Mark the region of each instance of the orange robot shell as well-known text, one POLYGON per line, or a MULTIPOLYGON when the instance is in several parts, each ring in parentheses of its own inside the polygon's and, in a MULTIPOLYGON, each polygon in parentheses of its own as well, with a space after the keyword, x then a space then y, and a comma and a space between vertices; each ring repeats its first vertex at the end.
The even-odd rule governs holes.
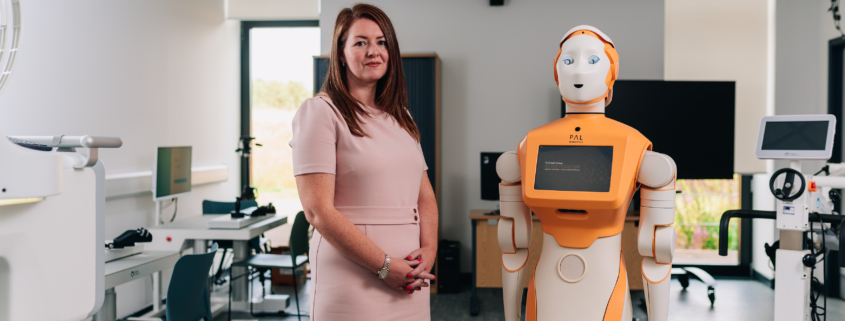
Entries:
POLYGON ((599 114, 570 114, 565 117, 530 131, 518 147, 518 157, 523 179, 523 198, 526 205, 539 217, 544 232, 554 236, 559 245, 571 248, 588 248, 597 238, 615 235, 622 231, 624 220, 630 200, 637 187, 637 178, 640 165, 644 152, 651 149, 651 142, 635 129, 599 114), (534 190, 539 146, 613 146, 611 179, 609 192, 586 192, 543 190, 534 190), (558 213, 558 209, 568 209, 585 210, 587 214, 558 213), (571 135, 577 135, 577 139, 570 139, 571 135), (580 127, 580 131, 575 131, 575 127, 580 127))

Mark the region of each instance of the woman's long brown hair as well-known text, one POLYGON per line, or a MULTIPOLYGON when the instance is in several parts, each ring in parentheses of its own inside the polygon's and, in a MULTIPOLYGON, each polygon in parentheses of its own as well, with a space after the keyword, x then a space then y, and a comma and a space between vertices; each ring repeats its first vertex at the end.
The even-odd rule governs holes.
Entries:
POLYGON ((387 72, 376 84, 376 98, 375 102, 379 108, 394 118, 416 141, 420 141, 419 130, 407 109, 408 100, 407 91, 398 42, 395 31, 390 20, 382 10, 372 5, 366 4, 357 4, 351 8, 345 8, 340 11, 336 20, 328 72, 320 93, 329 96, 343 117, 353 135, 361 137, 369 137, 360 126, 360 114, 370 115, 349 92, 345 66, 341 66, 341 59, 348 34, 351 24, 359 19, 369 19, 377 23, 384 35, 388 52, 387 72))

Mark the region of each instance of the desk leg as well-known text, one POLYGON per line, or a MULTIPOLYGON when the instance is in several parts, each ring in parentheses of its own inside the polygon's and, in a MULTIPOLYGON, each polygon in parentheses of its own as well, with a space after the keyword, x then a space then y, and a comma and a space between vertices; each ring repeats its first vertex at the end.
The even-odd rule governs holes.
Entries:
MULTIPOLYGON (((194 254, 203 254, 208 252, 208 240, 194 240, 194 254)), ((209 293, 211 293, 213 289, 213 285, 212 287, 213 281, 210 275, 206 282, 206 285, 209 291, 209 293)))
POLYGON ((470 306, 470 316, 477 316, 479 313, 479 301, 477 293, 476 256, 477 256, 476 231, 477 220, 471 220, 472 232, 472 246, 471 250, 472 274, 472 284, 470 306))
MULTIPOLYGON (((232 302, 243 302, 247 304, 248 281, 249 277, 243 277, 229 282, 232 282, 232 302)), ((234 262, 239 262, 248 258, 249 254, 249 250, 248 241, 233 241, 234 262)), ((237 267, 233 266, 230 270, 232 276, 236 276, 241 275, 246 272, 245 267, 237 267)), ((247 307, 247 305, 242 306, 247 307)))
POLYGON ((153 302, 153 312, 157 312, 161 310, 161 303, 162 299, 161 294, 161 271, 157 271, 152 274, 153 290, 152 288, 153 302))
POLYGON ((116 321, 116 300, 114 288, 110 288, 105 291, 105 295, 103 304, 100 310, 94 316, 93 321, 116 321))

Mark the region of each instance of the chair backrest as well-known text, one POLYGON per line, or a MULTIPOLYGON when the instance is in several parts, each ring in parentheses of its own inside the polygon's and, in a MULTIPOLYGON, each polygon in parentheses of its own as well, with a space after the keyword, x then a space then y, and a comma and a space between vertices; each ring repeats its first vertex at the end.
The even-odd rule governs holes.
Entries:
MULTIPOLYGON (((203 214, 228 214, 235 210, 235 202, 218 202, 216 201, 204 200, 202 204, 202 208, 203 214)), ((241 202, 241 209, 252 207, 257 207, 257 201, 253 200, 245 200, 241 202)))
POLYGON ((211 267, 218 247, 215 242, 208 253, 185 255, 179 258, 174 267, 167 293, 166 310, 166 320, 197 320, 204 318, 208 321, 212 320, 209 291, 207 284, 211 267))
POLYGON ((310 224, 307 220, 303 211, 299 211, 295 216, 293 225, 291 229, 290 241, 289 242, 292 258, 303 254, 308 255, 309 251, 309 241, 308 232, 310 224))

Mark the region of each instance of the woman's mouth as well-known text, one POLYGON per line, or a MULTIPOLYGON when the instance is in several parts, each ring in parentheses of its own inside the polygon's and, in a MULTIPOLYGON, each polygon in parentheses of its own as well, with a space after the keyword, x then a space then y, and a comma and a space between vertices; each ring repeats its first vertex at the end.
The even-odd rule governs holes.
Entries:
POLYGON ((371 62, 364 65, 366 65, 366 66, 375 68, 376 67, 380 66, 382 64, 378 62, 371 62))

